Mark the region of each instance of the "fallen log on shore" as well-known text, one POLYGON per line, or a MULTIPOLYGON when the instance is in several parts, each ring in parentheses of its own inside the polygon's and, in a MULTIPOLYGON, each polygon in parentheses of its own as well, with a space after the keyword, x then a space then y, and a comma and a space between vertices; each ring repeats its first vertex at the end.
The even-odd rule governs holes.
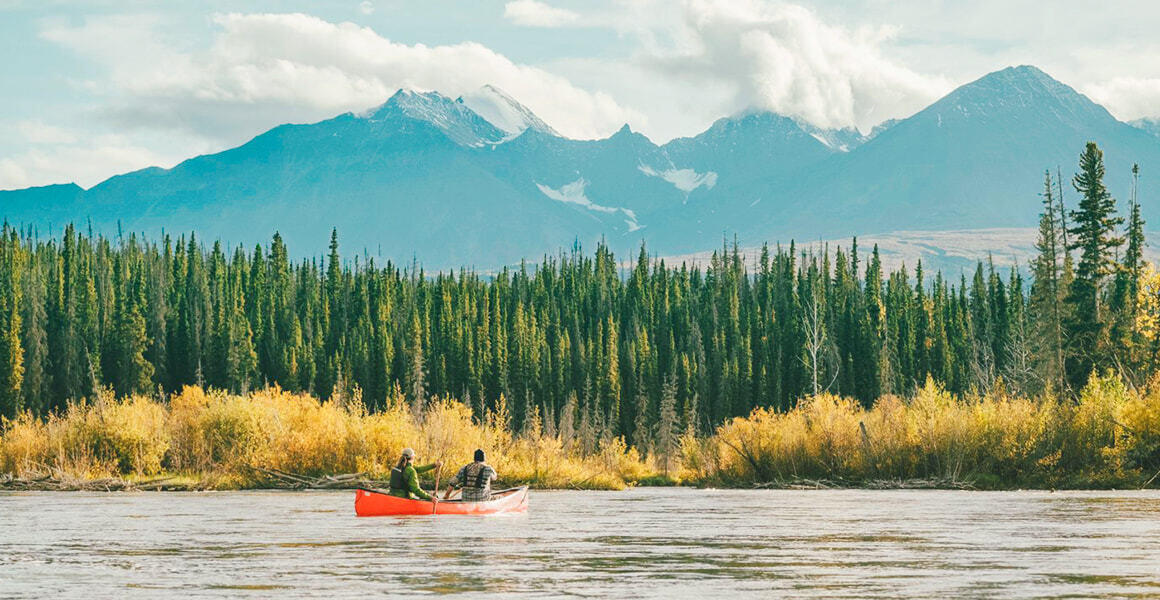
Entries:
MULTIPOLYGON (((62 473, 50 471, 43 471, 20 477, 9 473, 0 475, 0 491, 199 491, 213 488, 209 482, 168 476, 145 480, 138 480, 116 477, 89 479, 75 477, 62 473)), ((256 477, 253 485, 245 486, 263 489, 318 490, 331 490, 363 488, 388 488, 388 482, 371 479, 368 472, 327 475, 317 477, 287 472, 279 469, 262 467, 247 467, 256 477)))
POLYGON ((262 467, 248 467, 265 478, 265 487, 279 489, 293 489, 297 490, 312 489, 322 490, 329 489, 345 489, 387 487, 389 482, 370 479, 367 472, 327 475, 317 477, 287 472, 279 469, 262 467))
POLYGON ((947 478, 917 479, 877 479, 873 480, 817 479, 808 479, 796 478, 785 480, 778 480, 756 484, 752 487, 759 489, 780 489, 803 490, 838 489, 866 489, 883 490, 906 489, 935 489, 972 490, 976 489, 972 482, 947 478))
POLYGON ((0 490, 11 491, 187 491, 205 488, 190 483, 175 481, 175 477, 170 476, 141 481, 137 481, 116 477, 88 479, 42 473, 27 477, 17 477, 11 474, 0 474, 0 490))

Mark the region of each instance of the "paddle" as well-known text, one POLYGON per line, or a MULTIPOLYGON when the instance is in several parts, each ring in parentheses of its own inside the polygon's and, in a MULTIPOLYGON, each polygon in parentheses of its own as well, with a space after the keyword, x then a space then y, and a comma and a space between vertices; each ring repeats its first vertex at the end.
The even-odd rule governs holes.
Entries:
POLYGON ((433 500, 432 515, 436 514, 437 505, 439 500, 438 495, 440 477, 441 473, 441 469, 442 465, 438 465, 436 469, 434 492, 432 496, 433 500))

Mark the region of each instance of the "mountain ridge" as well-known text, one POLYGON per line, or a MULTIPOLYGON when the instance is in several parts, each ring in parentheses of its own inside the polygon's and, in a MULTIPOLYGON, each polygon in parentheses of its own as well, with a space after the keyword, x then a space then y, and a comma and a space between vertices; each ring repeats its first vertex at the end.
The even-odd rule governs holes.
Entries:
POLYGON ((453 99, 437 92, 400 90, 377 107, 308 124, 282 124, 224 152, 192 157, 167 170, 153 167, 111 177, 89 189, 63 185, 0 192, 0 207, 10 221, 32 224, 92 221, 99 230, 168 231, 195 229, 204 238, 246 243, 267 239, 277 229, 297 247, 318 251, 336 226, 345 244, 378 249, 396 260, 418 255, 436 267, 504 264, 603 239, 621 251, 645 241, 659 253, 682 254, 717 247, 723 234, 751 245, 770 240, 833 238, 910 229, 962 229, 1034 225, 1044 169, 1071 169, 1083 143, 1094 138, 1108 153, 1109 188, 1121 196, 1126 187, 1118 178, 1129 162, 1160 169, 1160 139, 1114 118, 1106 109, 1034 67, 1024 65, 993 72, 960 87, 908 118, 885 123, 865 135, 855 130, 819 130, 793 118, 766 111, 747 111, 717 120, 700 134, 657 145, 627 125, 603 140, 576 140, 563 137, 503 91, 491 86, 453 99))

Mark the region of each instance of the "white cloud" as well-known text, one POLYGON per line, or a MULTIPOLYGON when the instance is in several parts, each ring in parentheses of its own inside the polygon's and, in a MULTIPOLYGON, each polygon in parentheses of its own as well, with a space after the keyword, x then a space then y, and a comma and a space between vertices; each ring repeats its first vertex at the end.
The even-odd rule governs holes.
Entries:
POLYGON ((505 4, 504 9, 504 17, 518 25, 532 27, 559 27, 577 22, 581 16, 570 10, 552 6, 536 0, 514 0, 505 4))
POLYGON ((112 175, 151 166, 170 167, 187 158, 216 149, 212 143, 195 136, 183 136, 175 140, 173 135, 144 132, 127 132, 109 133, 82 121, 72 124, 48 124, 36 119, 0 122, 0 140, 7 142, 8 152, 0 157, 0 190, 74 182, 87 189, 112 175))
MULTIPOLYGON (((136 83, 130 75, 134 73, 149 73, 155 77, 157 73, 163 73, 170 67, 175 67, 177 71, 183 70, 185 60, 175 45, 177 23, 173 23, 156 14, 114 14, 86 19, 83 25, 77 26, 65 19, 48 19, 40 31, 40 37, 75 51, 85 59, 108 66, 120 79, 119 84, 132 86, 136 83)), ((91 81, 80 82, 87 88, 97 84, 91 81)))
POLYGON ((586 91, 559 76, 539 68, 516 63, 476 42, 434 46, 402 44, 386 39, 369 28, 350 23, 332 23, 306 14, 223 14, 213 18, 219 30, 209 50, 192 52, 158 44, 160 25, 141 20, 133 24, 145 31, 129 31, 125 37, 166 58, 161 61, 140 61, 131 57, 142 52, 132 43, 115 43, 108 47, 105 40, 113 27, 133 28, 127 23, 110 24, 101 18, 90 19, 80 27, 58 24, 42 35, 101 61, 111 73, 106 92, 116 99, 101 113, 124 127, 178 127, 233 143, 280 123, 319 120, 341 112, 362 110, 380 103, 400 87, 436 90, 453 97, 491 83, 506 90, 563 134, 571 137, 590 138, 606 136, 624 122, 642 118, 604 93, 586 91))
POLYGON ((897 56, 914 42, 911 30, 856 18, 852 27, 836 20, 833 9, 822 14, 795 4, 765 0, 624 0, 613 12, 585 11, 581 18, 586 26, 611 28, 633 47, 624 54, 578 56, 555 60, 546 66, 581 86, 604 88, 621 103, 647 112, 647 120, 632 122, 633 127, 658 142, 699 133, 718 118, 752 109, 768 110, 792 116, 822 128, 857 127, 865 132, 886 119, 909 116, 967 79, 953 79, 913 69, 897 56))
POLYGON ((31 144, 69 144, 78 141, 75 133, 64 128, 57 126, 46 124, 39 120, 28 120, 16 123, 15 128, 25 141, 31 144))
POLYGON ((152 165, 171 166, 186 156, 160 154, 129 139, 118 135, 104 135, 87 141, 74 136, 73 143, 60 143, 36 145, 23 152, 0 159, 0 189, 11 189, 60 183, 74 182, 86 188, 98 183, 114 173, 121 173, 152 165))
MULTIPOLYGON (((431 45, 398 43, 353 23, 335 23, 303 14, 230 14, 214 16, 208 34, 188 15, 128 14, 40 21, 40 35, 100 67, 70 70, 78 98, 67 115, 54 108, 9 117, 29 120, 8 126, 0 169, 0 187, 76 179, 85 182, 126 169, 168 163, 201 151, 222 150, 279 123, 313 121, 378 105, 399 87, 434 89, 455 97, 491 83, 505 90, 564 135, 581 138, 604 137, 626 122, 658 142, 700 132, 718 117, 752 108, 772 110, 824 127, 856 126, 864 130, 887 118, 907 116, 954 86, 1009 64, 1034 64, 1081 90, 1122 119, 1160 115, 1160 45, 1149 32, 1160 13, 1160 3, 1138 2, 1131 10, 1134 20, 1094 14, 1084 2, 1064 2, 1045 14, 1034 0, 981 0, 969 3, 865 0, 807 0, 812 8, 770 0, 627 0, 554 6, 555 0, 513 0, 504 4, 503 20, 522 26, 584 26, 567 32, 567 51, 538 51, 543 32, 501 28, 508 47, 538 58, 537 64, 518 63, 478 42, 431 45), (576 43, 598 39, 591 51, 576 43), (109 160, 100 159, 98 148, 108 148, 109 160)), ((482 8, 493 20, 480 30, 483 41, 501 17, 493 8, 482 8)), ((353 1, 347 8, 374 11, 373 0, 353 1)), ((430 29, 443 38, 457 34, 432 22, 430 29)))
POLYGON ((728 86, 734 94, 736 106, 761 108, 800 118, 825 129, 852 126, 867 129, 888 118, 907 115, 918 110, 951 88, 949 81, 920 74, 884 56, 883 46, 890 43, 898 32, 894 28, 882 26, 851 29, 823 22, 814 12, 801 6, 757 0, 689 0, 684 6, 683 20, 672 35, 675 42, 668 47, 661 47, 642 57, 644 63, 667 77, 705 84, 728 86))
POLYGON ((365 0, 359 4, 359 9, 362 14, 366 15, 370 15, 374 13, 375 7, 373 3, 369 0, 365 0))
POLYGON ((1119 77, 1108 81, 1085 86, 1082 91, 1096 102, 1103 105, 1118 118, 1122 120, 1132 120, 1144 117, 1153 117, 1160 116, 1160 78, 1147 78, 1119 77))

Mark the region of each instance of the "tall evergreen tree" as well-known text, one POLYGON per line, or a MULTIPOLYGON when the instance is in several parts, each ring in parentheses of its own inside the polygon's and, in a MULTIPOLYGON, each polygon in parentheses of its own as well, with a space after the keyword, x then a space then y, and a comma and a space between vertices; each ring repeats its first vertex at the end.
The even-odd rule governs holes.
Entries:
POLYGON ((153 366, 145 357, 149 343, 142 309, 145 293, 144 279, 139 270, 125 264, 126 260, 118 260, 114 276, 122 282, 116 310, 113 338, 110 342, 108 352, 111 356, 111 371, 107 375, 115 391, 121 396, 149 391, 152 386, 153 366))
POLYGON ((23 330, 21 342, 24 352, 24 373, 22 385, 23 395, 22 407, 36 414, 43 414, 52 393, 50 375, 52 368, 49 357, 47 330, 47 312, 48 300, 43 266, 36 263, 35 249, 31 243, 25 243, 25 256, 30 257, 27 272, 23 277, 24 286, 21 307, 22 311, 21 320, 23 330))
POLYGON ((21 280, 24 270, 24 254, 17 232, 5 223, 0 233, 0 416, 12 417, 23 408, 24 398, 22 392, 22 385, 24 377, 24 352, 21 341, 22 324, 21 298, 23 292, 21 280))
POLYGON ((1067 369, 1072 387, 1079 389, 1094 368, 1098 367, 1097 358, 1110 342, 1108 334, 1109 317, 1106 307, 1107 281, 1116 270, 1115 251, 1123 242, 1123 238, 1117 235, 1117 229, 1124 220, 1116 214, 1115 201, 1104 185, 1105 170, 1102 152, 1095 143, 1089 141, 1080 157, 1079 171, 1073 179, 1073 187, 1082 195, 1077 210, 1070 212, 1073 226, 1069 231, 1072 237, 1069 249, 1079 251, 1080 257, 1068 298, 1071 309, 1067 331, 1070 348, 1067 369))

